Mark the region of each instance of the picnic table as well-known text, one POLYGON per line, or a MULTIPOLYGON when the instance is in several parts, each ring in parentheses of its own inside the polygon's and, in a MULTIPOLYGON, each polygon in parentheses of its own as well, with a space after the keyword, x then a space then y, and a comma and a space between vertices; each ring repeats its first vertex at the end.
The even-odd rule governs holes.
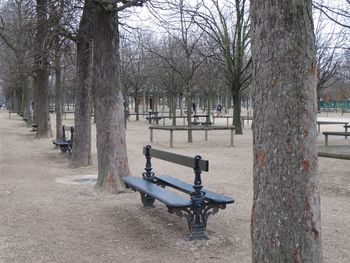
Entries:
POLYGON ((150 131, 150 142, 153 142, 153 130, 165 130, 170 131, 170 146, 172 149, 173 145, 173 132, 176 131, 186 131, 190 130, 195 131, 205 131, 205 139, 207 142, 208 138, 208 131, 213 130, 229 130, 231 131, 230 142, 231 147, 235 146, 234 145, 234 131, 235 127, 233 126, 208 126, 204 125, 192 126, 161 126, 157 125, 157 126, 154 125, 149 127, 150 131))
POLYGON ((320 126, 323 125, 334 125, 338 124, 343 125, 347 125, 350 123, 346 121, 323 121, 319 120, 321 121, 318 120, 317 122, 318 128, 318 132, 320 132, 320 126))

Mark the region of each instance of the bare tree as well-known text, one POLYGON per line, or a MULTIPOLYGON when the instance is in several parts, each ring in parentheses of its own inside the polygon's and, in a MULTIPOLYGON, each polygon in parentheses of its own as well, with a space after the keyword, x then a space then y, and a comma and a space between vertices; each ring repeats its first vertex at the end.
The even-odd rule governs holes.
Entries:
POLYGON ((328 19, 345 28, 350 29, 350 0, 336 1, 330 1, 326 3, 325 4, 323 0, 314 0, 313 3, 313 7, 323 13, 328 19))
POLYGON ((316 77, 315 42, 312 17, 311 0, 281 1, 264 1, 252 0, 251 5, 252 30, 253 86, 254 125, 253 136, 254 140, 253 149, 254 166, 253 173, 253 204, 251 218, 252 262, 322 262, 320 207, 320 199, 318 188, 316 143, 317 139, 316 122, 316 77))
POLYGON ((247 0, 240 0, 221 2, 217 0, 212 0, 208 2, 202 0, 202 5, 205 11, 196 13, 196 20, 199 26, 209 35, 210 35, 217 44, 221 55, 221 61, 224 66, 227 82, 230 89, 233 101, 234 115, 233 123, 237 134, 242 134, 241 119, 241 94, 243 90, 247 88, 250 82, 251 74, 250 68, 251 66, 251 59, 249 55, 250 40, 249 36, 250 24, 249 14, 247 14, 247 0), (234 9, 233 15, 225 11, 229 9, 234 9))
POLYGON ((94 28, 93 32, 94 50, 93 56, 95 80, 93 91, 96 102, 96 110, 97 120, 96 124, 97 136, 98 178, 95 188, 101 190, 105 190, 116 193, 124 191, 125 187, 120 178, 130 174, 127 155, 124 120, 124 112, 122 90, 120 75, 121 70, 120 66, 119 29, 118 13, 128 7, 135 5, 142 5, 145 1, 141 0, 121 1, 117 1, 113 2, 109 1, 94 0, 94 28))
POLYGON ((47 38, 49 34, 49 28, 47 22, 48 10, 48 4, 47 0, 36 0, 36 7, 37 18, 34 54, 34 73, 35 95, 35 104, 36 120, 38 127, 36 137, 39 138, 51 137, 52 135, 50 120, 48 98, 48 89, 49 67, 49 58, 47 38))
POLYGON ((92 164, 91 155, 91 123, 92 101, 91 93, 92 55, 92 37, 94 4, 93 0, 85 0, 82 14, 77 35, 77 68, 75 106, 75 116, 74 120, 75 132, 73 152, 70 164, 71 167, 78 167, 92 164))
MULTIPOLYGON (((326 20, 323 13, 320 11, 317 17, 315 26, 316 46, 317 75, 317 97, 320 102, 322 91, 334 85, 338 80, 337 75, 337 71, 342 62, 343 58, 343 52, 342 48, 345 47, 346 39, 346 35, 344 29, 337 31, 334 26, 330 32, 329 27, 329 21, 326 20), (329 29, 326 31, 327 27, 329 29)), ((319 103, 318 104, 318 111, 319 109, 319 103)))
MULTIPOLYGON (((204 59, 201 55, 200 48, 201 43, 200 42, 203 32, 196 24, 194 19, 197 7, 191 7, 185 0, 175 1, 171 0, 161 4, 158 8, 160 10, 165 9, 168 13, 166 17, 157 16, 162 26, 166 31, 169 36, 169 40, 173 42, 172 45, 176 49, 176 53, 170 49, 168 50, 166 55, 153 52, 161 57, 167 62, 170 67, 178 73, 184 84, 183 94, 184 94, 186 100, 187 114, 186 112, 188 126, 191 126, 191 113, 192 105, 193 87, 195 86, 194 77, 200 66, 203 63, 204 59), (174 52, 176 56, 172 56, 174 52)), ((192 135, 192 130, 188 130, 188 141, 190 144, 193 140, 192 135)))
MULTIPOLYGON (((10 69, 12 63, 14 71, 9 72, 12 76, 8 76, 8 81, 12 81, 13 85, 13 88, 9 95, 13 107, 11 110, 22 112, 27 121, 27 125, 31 126, 32 122, 31 93, 30 79, 31 63, 31 59, 30 59, 32 39, 31 35, 33 18, 32 13, 31 1, 27 0, 17 0, 19 1, 8 2, 2 7, 4 12, 1 15, 0 40, 7 47, 6 51, 7 61, 6 63, 10 69)), ((6 75, 6 70, 2 72, 6 75)))

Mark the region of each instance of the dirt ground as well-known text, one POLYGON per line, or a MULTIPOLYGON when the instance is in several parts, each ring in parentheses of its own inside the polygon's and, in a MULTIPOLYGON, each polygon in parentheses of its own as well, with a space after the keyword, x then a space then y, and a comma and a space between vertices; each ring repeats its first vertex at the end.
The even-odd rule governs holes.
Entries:
MULTIPOLYGON (((205 141, 203 132, 195 133, 193 144, 186 143, 186 134, 180 131, 174 134, 174 148, 170 151, 191 156, 199 154, 210 162, 210 173, 202 173, 203 184, 209 189, 235 198, 236 202, 209 219, 208 226, 209 240, 189 242, 184 240, 187 229, 185 221, 172 214, 168 214, 165 206, 157 202, 155 209, 142 209, 139 194, 132 192, 117 195, 93 193, 93 184, 74 184, 64 183, 65 179, 75 176, 88 176, 97 174, 95 135, 93 135, 93 152, 94 166, 75 169, 68 168, 68 157, 53 147, 52 139, 34 139, 34 135, 21 119, 13 114, 10 120, 7 111, 0 111, 0 262, 75 262, 171 262, 211 262, 235 262, 242 263, 251 261, 250 232, 250 214, 252 198, 252 149, 251 128, 246 125, 243 135, 235 136, 235 147, 229 147, 229 131, 209 131, 209 140, 205 141)), ((350 262, 350 161, 325 158, 319 158, 319 168, 322 214, 322 231, 324 262, 341 263, 350 262)), ((149 144, 149 133, 146 122, 142 120, 138 122, 131 120, 128 124, 127 136, 129 163, 133 175, 141 175, 145 164, 141 146, 149 144)), ((193 170, 157 160, 153 160, 154 173, 174 175, 189 182, 193 182, 193 170)), ((169 132, 155 130, 153 148, 169 150, 169 132)), ((331 137, 330 144, 350 144, 350 139, 331 137)), ((344 130, 338 125, 323 125, 322 130, 344 130)), ((73 124, 73 118, 63 121, 67 125, 73 124)), ((321 146, 325 141, 321 134, 318 139, 321 146)), ((350 115, 338 117, 350 120, 350 115)))

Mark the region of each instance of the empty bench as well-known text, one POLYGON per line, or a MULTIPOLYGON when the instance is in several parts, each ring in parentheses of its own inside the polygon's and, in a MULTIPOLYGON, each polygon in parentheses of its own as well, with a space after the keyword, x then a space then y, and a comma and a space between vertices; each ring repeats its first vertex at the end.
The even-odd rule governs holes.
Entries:
POLYGON ((323 132, 323 135, 325 135, 325 146, 328 146, 328 136, 344 136, 346 138, 348 137, 346 136, 350 136, 350 132, 323 132))
POLYGON ((206 160, 202 160, 200 156, 190 157, 154 149, 149 145, 143 148, 143 152, 146 158, 146 164, 145 171, 141 177, 129 176, 122 178, 127 188, 140 192, 142 202, 144 207, 152 207, 156 199, 165 204, 169 213, 176 214, 177 216, 186 218, 189 230, 189 234, 185 240, 201 240, 208 239, 206 232, 207 222, 209 215, 214 215, 221 209, 225 209, 227 204, 234 203, 234 199, 218 193, 213 192, 203 188, 201 177, 201 171, 209 171, 209 162, 206 160), (192 168, 193 168, 195 173, 193 185, 168 175, 156 176, 152 170, 151 157, 192 168), (176 190, 187 194, 187 196, 182 195, 170 190, 176 190))
POLYGON ((159 120, 163 118, 160 116, 149 116, 151 117, 146 117, 146 121, 147 119, 150 125, 152 122, 156 124, 159 124, 159 120))
POLYGON ((70 139, 67 139, 66 134, 65 127, 63 124, 62 129, 63 138, 59 140, 53 140, 53 144, 59 147, 61 147, 60 148, 62 152, 68 152, 70 155, 73 146, 73 142, 74 128, 72 125, 70 128, 70 139))

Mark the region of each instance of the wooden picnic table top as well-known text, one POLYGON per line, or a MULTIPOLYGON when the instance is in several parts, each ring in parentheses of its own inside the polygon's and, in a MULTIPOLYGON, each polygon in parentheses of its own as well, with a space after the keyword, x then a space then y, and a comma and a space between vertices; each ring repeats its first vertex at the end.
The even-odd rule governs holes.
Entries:
POLYGON ((181 125, 183 126, 149 126, 149 129, 169 130, 231 130, 229 129, 234 130, 235 127, 233 126, 207 126, 203 125, 189 126, 185 126, 181 125))
POLYGON ((331 124, 329 125, 334 124, 344 124, 346 125, 350 122, 346 121, 325 121, 319 120, 321 121, 317 121, 317 124, 331 124))

